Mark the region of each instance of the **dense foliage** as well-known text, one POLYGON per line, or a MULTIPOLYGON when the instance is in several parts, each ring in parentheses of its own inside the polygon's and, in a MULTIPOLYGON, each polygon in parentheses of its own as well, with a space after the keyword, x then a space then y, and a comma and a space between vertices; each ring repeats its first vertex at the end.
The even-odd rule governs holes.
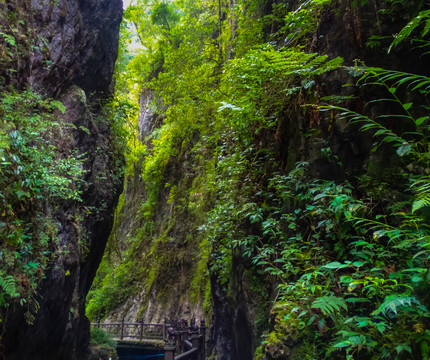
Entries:
POLYGON ((3 93, 0 99, 0 109, 2 120, 0 126, 0 257, 0 305, 2 317, 9 306, 19 300, 20 305, 29 307, 26 316, 28 321, 32 323, 34 313, 38 307, 35 297, 38 286, 43 279, 54 249, 62 251, 57 243, 57 224, 48 211, 47 205, 69 200, 80 200, 81 191, 80 183, 83 172, 81 157, 71 151, 59 154, 56 150, 63 140, 67 142, 67 130, 71 125, 62 123, 58 116, 66 110, 61 102, 44 98, 31 91, 11 91, 3 93))
POLYGON ((361 43, 360 6, 378 22, 374 33, 367 34, 369 47, 379 47, 380 53, 393 53, 398 45, 426 57, 430 19, 423 0, 416 7, 409 1, 361 2, 348 3, 326 0, 274 4, 268 11, 266 2, 256 0, 225 3, 208 1, 141 2, 127 10, 123 41, 130 41, 130 26, 136 25, 142 47, 134 54, 128 53, 124 43, 117 73, 119 82, 117 100, 126 108, 130 126, 128 161, 128 187, 141 183, 146 189, 141 201, 127 205, 123 196, 117 215, 117 227, 134 211, 132 229, 123 240, 111 235, 110 244, 89 299, 88 312, 89 318, 105 317, 133 295, 158 291, 169 282, 168 268, 185 266, 187 252, 193 252, 193 276, 189 281, 192 300, 205 302, 206 312, 211 312, 209 276, 228 294, 234 292, 232 271, 236 262, 243 261, 253 296, 257 299, 255 329, 263 341, 254 357, 283 358, 287 352, 294 359, 428 358, 430 340, 429 317, 429 181, 428 172, 429 148, 428 96, 430 89, 428 74, 414 74, 361 65, 345 64, 342 58, 323 55, 324 46, 316 49, 317 30, 325 15, 339 7, 356 43, 361 43), (139 95, 149 91, 156 94, 149 106, 163 121, 143 142, 135 130, 139 95), (367 160, 348 165, 335 138, 339 133, 367 146, 367 160), (355 82, 355 88, 331 94, 330 77, 355 82), (403 25, 394 41, 381 34, 381 23, 403 25), (276 285, 276 294, 265 291, 267 282, 276 285), (333 170, 335 174, 324 175, 323 166, 333 170), (163 206, 171 208, 165 215, 159 211, 163 206))

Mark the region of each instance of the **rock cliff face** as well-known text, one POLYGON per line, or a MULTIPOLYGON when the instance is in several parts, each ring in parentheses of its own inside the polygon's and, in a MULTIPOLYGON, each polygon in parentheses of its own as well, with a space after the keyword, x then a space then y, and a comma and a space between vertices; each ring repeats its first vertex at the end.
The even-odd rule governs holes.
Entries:
POLYGON ((35 45, 37 49, 31 56, 31 70, 29 82, 34 87, 38 89, 44 89, 50 94, 59 94, 71 84, 76 84, 89 94, 93 92, 109 93, 110 85, 117 53, 118 29, 122 14, 121 1, 94 0, 86 1, 68 1, 32 0, 32 7, 34 23, 38 37, 35 45))
POLYGON ((85 298, 102 256, 112 223, 112 214, 122 186, 120 170, 122 161, 113 141, 110 124, 100 105, 112 92, 112 76, 118 49, 119 26, 122 16, 122 0, 26 0, 5 0, 0 6, 2 32, 15 38, 13 47, 2 38, 1 50, 8 53, 6 60, 0 67, 1 86, 11 85, 19 89, 29 86, 45 95, 61 100, 66 108, 64 115, 57 114, 61 122, 71 124, 69 133, 56 144, 58 155, 72 151, 84 157, 84 167, 82 202, 68 201, 58 204, 50 204, 47 210, 57 221, 59 232, 59 243, 53 249, 52 263, 38 291, 36 299, 41 308, 35 315, 34 325, 28 325, 24 319, 25 309, 17 305, 9 309, 3 331, 1 353, 7 360, 22 359, 58 359, 71 360, 84 358, 89 339, 89 324, 85 316, 85 298))
MULTIPOLYGON (((147 222, 135 214, 141 211, 141 206, 148 198, 147 190, 141 180, 140 173, 143 169, 137 168, 134 174, 126 179, 122 207, 117 213, 116 225, 110 237, 111 249, 117 248, 119 252, 128 252, 134 239, 146 238, 135 252, 136 267, 127 270, 127 274, 133 278, 133 284, 129 290, 128 284, 124 284, 124 292, 117 295, 122 298, 114 312, 110 313, 107 321, 120 321, 124 318, 127 322, 133 322, 143 318, 144 322, 151 323, 161 323, 166 319, 196 319, 203 318, 202 299, 200 294, 192 296, 192 286, 193 278, 196 274, 198 246, 191 238, 193 230, 187 226, 193 226, 193 216, 182 209, 169 205, 169 192, 161 189, 160 194, 153 207, 156 219, 150 233, 145 233, 147 222)), ((150 108, 150 103, 154 98, 152 91, 147 90, 140 96, 139 129, 139 136, 149 149, 152 145, 148 137, 162 125, 164 119, 150 108)), ((171 161, 163 176, 163 180, 180 187, 180 183, 189 183, 197 173, 190 174, 194 164, 178 161, 171 161), (189 175, 184 178, 184 173, 189 175)), ((107 254, 115 264, 119 264, 122 260, 115 253, 107 254)))

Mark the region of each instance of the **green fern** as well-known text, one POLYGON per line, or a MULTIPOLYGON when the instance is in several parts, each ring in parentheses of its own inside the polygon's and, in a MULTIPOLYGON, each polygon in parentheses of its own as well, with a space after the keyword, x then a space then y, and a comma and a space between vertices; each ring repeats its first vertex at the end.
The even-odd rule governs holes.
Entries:
POLYGON ((412 213, 413 213, 418 210, 425 207, 430 206, 430 176, 422 176, 416 181, 411 185, 412 189, 417 193, 416 199, 414 200, 412 208, 412 213))
MULTIPOLYGON (((411 91, 421 90, 425 94, 430 94, 430 77, 411 73, 392 70, 388 70, 376 67, 358 67, 358 69, 353 70, 358 73, 364 73, 358 81, 358 83, 364 83, 374 85, 385 86, 391 94, 394 94, 400 86, 405 85, 411 91)), ((380 99, 376 100, 380 102, 380 99)))
POLYGON ((6 295, 7 295, 14 298, 18 297, 20 295, 17 290, 17 285, 15 280, 13 276, 9 275, 3 276, 5 277, 0 276, 0 287, 2 288, 6 295))
POLYGON ((248 216, 252 214, 258 207, 258 205, 257 204, 253 202, 251 202, 243 204, 242 208, 235 213, 235 215, 241 216, 242 215, 248 216))
POLYGON ((34 323, 35 319, 35 314, 39 311, 40 307, 40 305, 36 299, 34 295, 32 295, 29 299, 27 307, 27 310, 24 315, 25 318, 27 323, 31 325, 34 323))
POLYGON ((400 309, 404 310, 410 310, 413 304, 421 306, 423 311, 427 311, 415 297, 407 296, 404 294, 395 294, 386 297, 384 302, 371 314, 375 316, 382 315, 392 316, 392 314, 398 315, 397 314, 400 309))
POLYGON ((344 299, 339 297, 333 296, 323 296, 318 298, 312 303, 311 308, 320 309, 323 314, 331 316, 338 312, 342 309, 347 310, 347 305, 344 299))
POLYGON ((374 136, 382 136, 382 142, 393 142, 395 146, 399 147, 407 141, 376 121, 367 116, 353 111, 342 107, 331 105, 326 106, 321 106, 318 108, 322 111, 332 110, 336 110, 340 111, 340 117, 347 120, 351 124, 358 123, 363 124, 359 130, 363 131, 375 130, 374 136))
POLYGON ((414 18, 397 34, 388 51, 389 53, 392 48, 396 46, 401 42, 410 36, 413 31, 422 24, 424 23, 424 28, 420 34, 420 38, 424 38, 430 30, 430 10, 422 11, 414 18))

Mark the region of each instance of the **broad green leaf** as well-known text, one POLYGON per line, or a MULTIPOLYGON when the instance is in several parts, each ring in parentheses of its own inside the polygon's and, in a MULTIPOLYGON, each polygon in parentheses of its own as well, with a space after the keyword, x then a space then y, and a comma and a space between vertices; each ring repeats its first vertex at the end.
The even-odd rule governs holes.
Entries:
POLYGON ((340 269, 348 267, 348 265, 347 264, 343 264, 339 262, 332 262, 327 264, 321 267, 324 267, 322 268, 335 269, 340 269))
POLYGON ((416 126, 419 126, 423 123, 428 119, 428 116, 424 116, 419 118, 415 121, 416 126))
POLYGON ((402 104, 403 107, 406 111, 410 109, 413 104, 411 101, 410 103, 406 103, 402 104))

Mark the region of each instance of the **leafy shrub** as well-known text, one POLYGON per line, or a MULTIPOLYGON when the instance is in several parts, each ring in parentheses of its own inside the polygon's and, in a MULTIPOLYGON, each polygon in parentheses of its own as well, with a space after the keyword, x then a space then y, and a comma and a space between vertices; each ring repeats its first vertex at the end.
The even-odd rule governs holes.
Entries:
POLYGON ((112 335, 99 328, 92 328, 91 331, 91 341, 93 344, 100 345, 104 345, 109 347, 115 349, 117 345, 116 341, 113 339, 112 335))

